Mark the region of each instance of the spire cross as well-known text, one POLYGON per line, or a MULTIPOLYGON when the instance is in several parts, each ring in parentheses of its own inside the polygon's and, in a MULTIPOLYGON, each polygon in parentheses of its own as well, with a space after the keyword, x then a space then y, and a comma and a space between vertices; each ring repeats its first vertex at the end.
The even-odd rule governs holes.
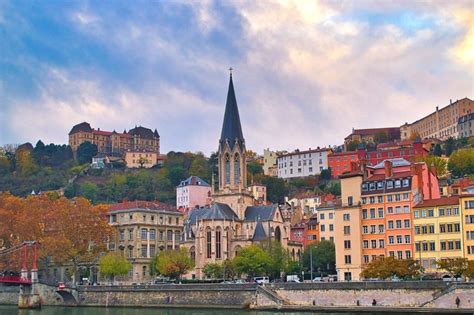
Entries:
POLYGON ((232 72, 233 68, 231 67, 229 68, 230 74, 230 76, 232 76, 232 72))

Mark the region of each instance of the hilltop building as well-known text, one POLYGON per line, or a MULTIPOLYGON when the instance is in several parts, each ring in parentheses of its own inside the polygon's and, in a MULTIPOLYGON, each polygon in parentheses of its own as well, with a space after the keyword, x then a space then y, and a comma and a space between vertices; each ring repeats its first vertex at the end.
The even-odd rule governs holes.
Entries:
POLYGON ((333 151, 329 148, 323 148, 311 149, 304 151, 296 150, 293 152, 279 155, 277 159, 278 171, 278 177, 284 179, 304 177, 321 174, 321 171, 328 168, 328 157, 333 151))
POLYGON ((179 185, 176 188, 176 207, 179 209, 189 209, 203 207, 211 204, 211 188, 209 184, 198 176, 191 176, 185 180, 181 181, 179 185))
POLYGON ((291 252, 302 248, 300 243, 293 244, 290 240, 290 228, 289 223, 284 221, 278 205, 254 206, 254 198, 247 188, 246 155, 246 150, 231 73, 223 124, 218 147, 218 189, 215 193, 211 187, 212 197, 212 205, 201 209, 192 209, 185 223, 183 244, 189 251, 190 255, 195 262, 195 268, 187 277, 202 279, 204 275, 201 269, 208 263, 221 263, 225 260, 234 258, 242 248, 255 243, 262 243, 269 247, 274 242, 280 242, 284 248, 288 248, 291 252))
POLYGON ((347 152, 348 146, 351 142, 357 141, 359 143, 364 143, 371 144, 375 143, 376 134, 385 133, 387 137, 387 141, 393 141, 400 140, 400 127, 386 127, 384 128, 379 128, 357 129, 352 128, 352 133, 344 139, 344 150, 346 150, 347 152))

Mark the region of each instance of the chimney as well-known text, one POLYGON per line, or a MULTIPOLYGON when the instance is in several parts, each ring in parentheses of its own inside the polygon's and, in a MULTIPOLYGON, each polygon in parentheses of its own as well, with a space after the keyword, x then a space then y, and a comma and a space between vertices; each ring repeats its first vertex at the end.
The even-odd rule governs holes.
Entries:
POLYGON ((392 162, 388 160, 385 160, 384 163, 385 177, 388 178, 392 177, 393 173, 392 175, 392 162))
POLYGON ((450 106, 452 103, 452 99, 450 99, 450 106))

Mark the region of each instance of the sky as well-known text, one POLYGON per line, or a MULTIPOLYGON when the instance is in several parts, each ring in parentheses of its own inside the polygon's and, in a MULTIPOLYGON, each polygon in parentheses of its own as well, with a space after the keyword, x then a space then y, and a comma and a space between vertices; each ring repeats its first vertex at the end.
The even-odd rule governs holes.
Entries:
POLYGON ((69 131, 74 124, 86 121, 94 128, 121 131, 141 125, 160 132, 162 151, 201 151, 207 154, 217 149, 223 117, 229 77, 228 67, 233 67, 233 79, 247 148, 262 153, 264 148, 293 150, 340 144, 353 128, 390 127, 414 121, 454 100, 474 96, 474 1, 304 1, 239 0, 99 1, 48 1, 0 0, 0 145, 26 142, 67 143, 69 131))

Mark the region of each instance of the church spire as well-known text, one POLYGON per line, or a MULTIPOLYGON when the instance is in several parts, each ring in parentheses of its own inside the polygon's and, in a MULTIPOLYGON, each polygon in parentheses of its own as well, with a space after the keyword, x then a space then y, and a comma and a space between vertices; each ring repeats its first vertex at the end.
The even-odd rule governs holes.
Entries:
POLYGON ((229 144, 231 149, 232 150, 236 142, 242 148, 244 141, 239 114, 233 83, 232 74, 232 68, 230 68, 230 78, 228 91, 224 118, 221 135, 220 142, 220 146, 222 150, 227 140, 229 144))

